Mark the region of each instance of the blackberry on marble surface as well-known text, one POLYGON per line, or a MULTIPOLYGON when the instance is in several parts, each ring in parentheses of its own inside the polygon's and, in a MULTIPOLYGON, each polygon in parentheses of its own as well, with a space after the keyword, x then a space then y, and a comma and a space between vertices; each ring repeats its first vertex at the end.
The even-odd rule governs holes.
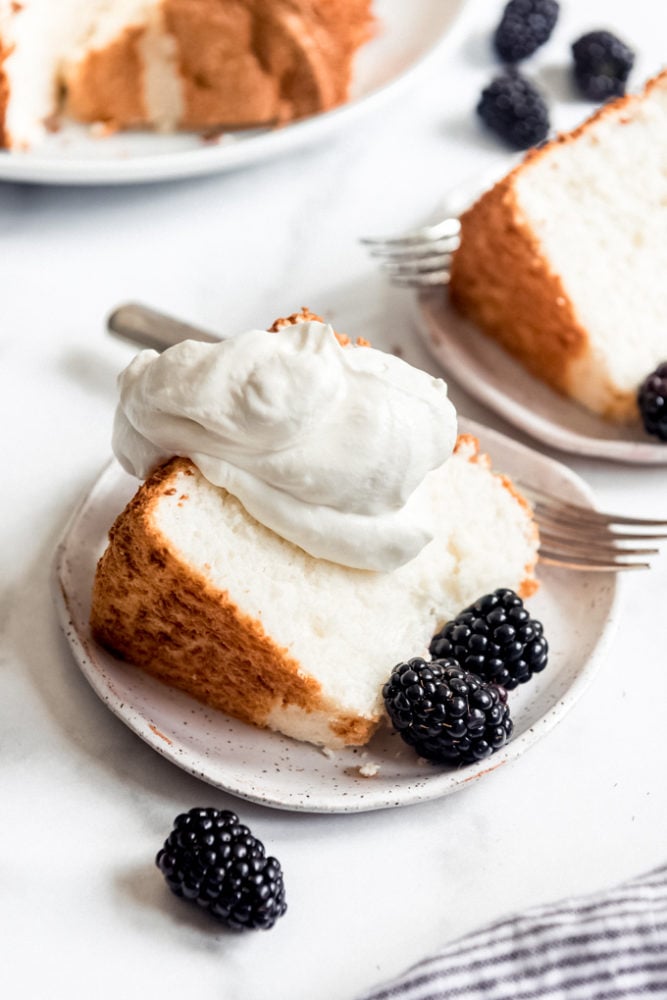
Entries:
POLYGON ((587 33, 578 39, 572 46, 572 53, 574 61, 574 75, 579 89, 583 95, 593 101, 602 102, 614 97, 622 96, 625 92, 627 80, 634 63, 634 52, 623 42, 609 31, 600 30, 587 33))
POLYGON ((236 813, 209 808, 195 808, 176 817, 172 830, 156 858, 156 863, 172 892, 203 907, 215 918, 234 930, 253 929, 270 929, 286 909, 284 884, 280 863, 274 858, 265 856, 264 846, 237 817, 236 813))
POLYGON ((511 0, 505 6, 502 17, 494 34, 493 43, 497 53, 503 61, 513 64, 531 55, 549 39, 558 18, 560 4, 555 0, 511 0))
POLYGON ((483 91, 477 106, 477 113, 487 127, 515 149, 520 150, 539 144, 546 138, 550 127, 548 108, 542 95, 534 84, 514 70, 509 71, 496 77, 483 91))

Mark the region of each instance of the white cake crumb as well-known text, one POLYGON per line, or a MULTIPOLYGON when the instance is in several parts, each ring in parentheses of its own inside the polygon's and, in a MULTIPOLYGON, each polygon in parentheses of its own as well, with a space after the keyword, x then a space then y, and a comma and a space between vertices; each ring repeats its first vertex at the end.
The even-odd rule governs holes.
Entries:
POLYGON ((333 750, 330 748, 322 745, 319 749, 323 755, 329 759, 333 759, 335 755, 333 750))
POLYGON ((359 766, 358 771, 359 775, 363 777, 372 777, 378 774, 380 770, 380 765, 376 763, 369 762, 359 766))

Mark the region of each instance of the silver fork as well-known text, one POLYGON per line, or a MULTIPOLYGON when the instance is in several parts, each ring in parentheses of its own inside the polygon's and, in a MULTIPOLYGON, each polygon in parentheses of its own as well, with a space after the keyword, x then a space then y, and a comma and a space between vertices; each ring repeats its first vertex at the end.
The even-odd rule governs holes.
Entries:
MULTIPOLYGON (((646 519, 605 513, 560 499, 536 486, 512 478, 531 503, 540 532, 539 560, 543 563, 575 570, 613 572, 651 567, 646 557, 657 554, 659 548, 645 547, 642 543, 667 538, 667 520, 646 519)), ((126 340, 161 351, 185 339, 190 339, 213 343, 224 338, 137 303, 127 303, 116 308, 107 319, 108 331, 126 340)))
POLYGON ((447 217, 436 223, 418 228, 400 236, 380 238, 363 237, 360 242, 368 247, 370 255, 381 260, 381 269, 386 273, 393 284, 405 287, 420 287, 446 285, 449 281, 452 255, 460 243, 460 221, 454 217, 447 217))
POLYGON ((603 572, 651 568, 647 558, 660 552, 657 547, 636 547, 636 543, 643 543, 667 538, 667 520, 642 518, 606 513, 561 499, 539 488, 515 478, 514 482, 532 504, 540 535, 539 559, 542 563, 574 569, 603 572))

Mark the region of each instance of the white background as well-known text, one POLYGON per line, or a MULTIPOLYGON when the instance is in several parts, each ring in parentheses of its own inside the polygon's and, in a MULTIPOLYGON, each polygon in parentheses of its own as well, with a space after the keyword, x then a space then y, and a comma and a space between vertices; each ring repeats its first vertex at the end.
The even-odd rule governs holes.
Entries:
MULTIPOLYGON (((134 351, 104 334, 104 315, 122 300, 139 299, 223 333, 258 327, 305 304, 339 328, 433 368, 415 333, 411 297, 387 287, 357 242, 359 235, 400 230, 427 216, 446 189, 513 158, 474 119, 476 96, 496 68, 487 43, 500 4, 471 0, 448 46, 394 103, 302 151, 239 172, 170 184, 91 189, 0 185, 0 404, 2 408, 3 486, 0 492, 4 642, 0 699, 0 981, 8 998, 157 997, 161 1000, 194 995, 235 1000, 349 998, 403 969, 441 944, 505 912, 568 894, 596 890, 664 861, 667 796, 665 740, 667 552, 649 573, 629 580, 617 642, 584 698, 553 732, 521 759, 452 797, 419 806, 354 816, 311 816, 273 811, 232 799, 181 772, 146 746, 103 707, 77 669, 58 625, 50 592, 51 554, 70 511, 108 457, 116 375, 134 351), (235 808, 284 864, 290 910, 270 933, 230 935, 170 895, 152 861, 178 812, 200 803, 235 808)), ((572 126, 589 108, 575 97, 568 78, 569 44, 586 29, 612 27, 639 51, 633 86, 667 64, 666 19, 655 0, 569 0, 550 44, 526 66, 552 94, 555 126, 572 126)), ((601 506, 646 515, 666 515, 665 471, 561 457, 596 490, 601 506)), ((452 386, 460 412, 512 432, 452 386)))

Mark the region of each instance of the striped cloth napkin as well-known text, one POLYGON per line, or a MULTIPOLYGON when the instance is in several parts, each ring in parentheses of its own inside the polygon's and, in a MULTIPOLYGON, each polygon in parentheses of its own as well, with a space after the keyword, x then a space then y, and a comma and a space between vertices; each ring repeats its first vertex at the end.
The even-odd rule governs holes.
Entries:
POLYGON ((667 997, 667 864, 608 891, 538 907, 501 920, 450 945, 437 954, 420 962, 394 981, 365 995, 362 1000, 493 1000, 620 1000, 633 997, 667 997))

